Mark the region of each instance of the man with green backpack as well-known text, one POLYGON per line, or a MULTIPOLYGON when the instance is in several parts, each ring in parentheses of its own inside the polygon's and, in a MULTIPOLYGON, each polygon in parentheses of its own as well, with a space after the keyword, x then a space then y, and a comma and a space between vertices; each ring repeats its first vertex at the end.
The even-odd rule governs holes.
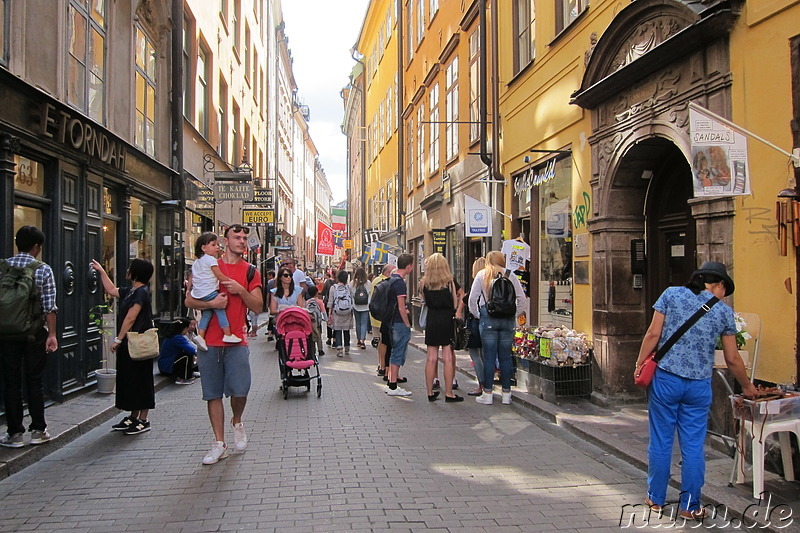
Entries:
POLYGON ((18 448, 24 446, 23 436, 25 429, 23 422, 23 382, 26 386, 28 409, 31 419, 31 445, 43 444, 51 439, 46 429, 42 378, 48 355, 58 349, 56 334, 56 285, 51 267, 36 259, 42 250, 46 235, 39 229, 32 226, 23 226, 17 232, 15 241, 19 252, 11 258, 0 260, 0 371, 3 381, 7 428, 7 433, 0 438, 0 446, 18 448))

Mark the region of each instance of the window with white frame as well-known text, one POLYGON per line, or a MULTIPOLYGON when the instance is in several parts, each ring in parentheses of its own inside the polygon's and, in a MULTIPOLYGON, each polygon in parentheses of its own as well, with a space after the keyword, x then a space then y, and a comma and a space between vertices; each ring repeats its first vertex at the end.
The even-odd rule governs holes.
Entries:
POLYGON ((580 14, 584 12, 589 7, 589 0, 556 0, 556 33, 560 33, 562 31, 576 20, 580 14))
POLYGON ((422 41, 425 31, 426 18, 425 17, 425 0, 417 0, 417 36, 416 43, 418 44, 422 41))
POLYGON ((232 106, 232 113, 231 136, 233 144, 231 155, 229 162, 238 162, 240 159, 241 144, 239 136, 240 112, 240 108, 234 99, 232 106))
POLYGON ((432 20, 437 12, 439 8, 439 0, 430 0, 429 5, 429 18, 432 20))
POLYGON ((459 118, 458 108, 459 102, 458 79, 458 56, 455 56, 446 69, 446 131, 446 160, 449 161, 458 155, 458 146, 459 138, 458 134, 459 126, 458 122, 459 118))
POLYGON ((385 141, 385 129, 384 124, 385 120, 385 107, 386 103, 385 99, 380 101, 379 106, 379 111, 377 116, 378 122, 379 142, 379 146, 382 147, 385 141))
POLYGON ((251 56, 251 33, 250 28, 248 23, 246 21, 245 26, 245 35, 244 46, 242 50, 244 57, 244 68, 245 80, 249 86, 250 82, 251 56))
POLYGON ((84 112, 99 123, 104 123, 105 99, 105 43, 106 39, 105 16, 105 0, 70 0, 68 15, 67 100, 69 104, 84 112))
POLYGON ((258 57, 258 53, 254 46, 253 48, 252 78, 253 82, 253 89, 252 93, 254 104, 258 107, 259 83, 260 79, 258 73, 259 66, 258 57))
POLYGON ((474 143, 478 140, 480 132, 479 121, 479 50, 480 28, 476 28, 469 36, 469 101, 470 143, 474 143))
POLYGON ((241 0, 233 0, 234 4, 232 16, 233 16, 233 47, 234 51, 238 54, 241 42, 241 20, 242 16, 241 5, 241 0))
POLYGON ((208 117, 210 68, 209 62, 210 54, 203 43, 200 43, 198 47, 197 72, 196 95, 195 99, 196 111, 196 121, 195 125, 198 130, 204 137, 208 138, 209 130, 209 115, 208 117))
POLYGON ((514 18, 515 30, 514 53, 514 72, 518 73, 534 60, 535 56, 535 4, 534 0, 514 0, 514 18))
MULTIPOLYGON (((407 64, 410 64, 414 56, 415 42, 416 40, 411 37, 414 35, 414 1, 407 3, 407 15, 405 19, 407 25, 406 32, 408 38, 404 39, 407 43, 407 51, 406 55, 407 59, 407 64)), ((399 30, 403 32, 403 29, 399 30)))
POLYGON ((429 124, 429 148, 428 152, 429 164, 429 173, 432 174, 439 168, 439 132, 440 128, 439 105, 439 86, 437 82, 432 87, 429 98, 429 103, 430 111, 429 115, 430 119, 429 124))
POLYGON ((228 122, 228 86, 225 80, 220 75, 219 86, 218 118, 219 128, 219 142, 218 153, 223 161, 227 161, 228 155, 228 131, 229 127, 228 122))
POLYGON ((416 163, 415 153, 416 149, 415 131, 414 117, 410 116, 406 127, 407 129, 405 142, 407 146, 406 155, 406 186, 408 190, 412 190, 415 182, 414 175, 415 175, 416 163))
POLYGON ((192 94, 189 89, 192 87, 192 74, 191 65, 193 34, 194 25, 192 20, 184 13, 182 42, 183 66, 183 112, 184 116, 187 120, 191 120, 193 107, 192 102, 192 94))
POLYGON ((387 232, 395 228, 395 219, 394 215, 396 207, 396 199, 394 195, 394 185, 395 175, 387 181, 386 188, 386 197, 387 201, 386 208, 386 218, 387 232))
POLYGON ((424 182, 425 172, 425 159, 424 132, 425 110, 424 102, 420 101, 417 110, 417 152, 416 156, 417 164, 417 183, 420 184, 424 182))
POLYGON ((135 120, 134 141, 136 146, 142 149, 150 156, 155 156, 155 119, 156 113, 155 106, 156 84, 156 55, 153 43, 137 24, 136 29, 135 68, 135 120))

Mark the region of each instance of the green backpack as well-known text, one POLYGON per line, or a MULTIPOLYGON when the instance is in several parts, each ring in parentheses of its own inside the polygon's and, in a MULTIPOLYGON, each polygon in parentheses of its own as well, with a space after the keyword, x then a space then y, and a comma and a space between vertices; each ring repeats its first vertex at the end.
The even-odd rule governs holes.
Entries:
POLYGON ((35 272, 44 263, 35 260, 25 267, 15 267, 10 265, 6 259, 1 259, 0 264, 0 339, 7 340, 30 340, 44 324, 42 309, 35 282, 35 272))

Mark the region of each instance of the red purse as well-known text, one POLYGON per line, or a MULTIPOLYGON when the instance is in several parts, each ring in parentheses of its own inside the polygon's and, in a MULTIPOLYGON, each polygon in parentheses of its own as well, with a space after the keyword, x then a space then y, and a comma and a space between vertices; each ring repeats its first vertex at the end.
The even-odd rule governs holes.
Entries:
POLYGON ((642 388, 647 388, 652 381, 659 361, 666 353, 680 338, 689 329, 719 301, 717 297, 713 296, 678 329, 664 344, 657 352, 652 352, 645 361, 643 365, 639 368, 639 372, 634 377, 635 385, 642 388))
POLYGON ((644 364, 640 367, 639 371, 635 376, 634 384, 641 388, 647 388, 653 379, 657 366, 657 362, 655 359, 655 352, 652 352, 646 360, 644 364))

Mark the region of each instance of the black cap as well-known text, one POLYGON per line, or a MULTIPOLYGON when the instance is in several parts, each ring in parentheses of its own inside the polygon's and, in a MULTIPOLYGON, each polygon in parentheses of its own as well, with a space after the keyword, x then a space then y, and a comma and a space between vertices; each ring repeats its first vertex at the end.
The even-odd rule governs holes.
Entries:
POLYGON ((708 275, 715 276, 721 279, 726 289, 725 296, 729 296, 734 292, 735 288, 734 282, 727 272, 725 265, 719 262, 708 261, 703 263, 699 269, 695 271, 695 274, 708 275))

